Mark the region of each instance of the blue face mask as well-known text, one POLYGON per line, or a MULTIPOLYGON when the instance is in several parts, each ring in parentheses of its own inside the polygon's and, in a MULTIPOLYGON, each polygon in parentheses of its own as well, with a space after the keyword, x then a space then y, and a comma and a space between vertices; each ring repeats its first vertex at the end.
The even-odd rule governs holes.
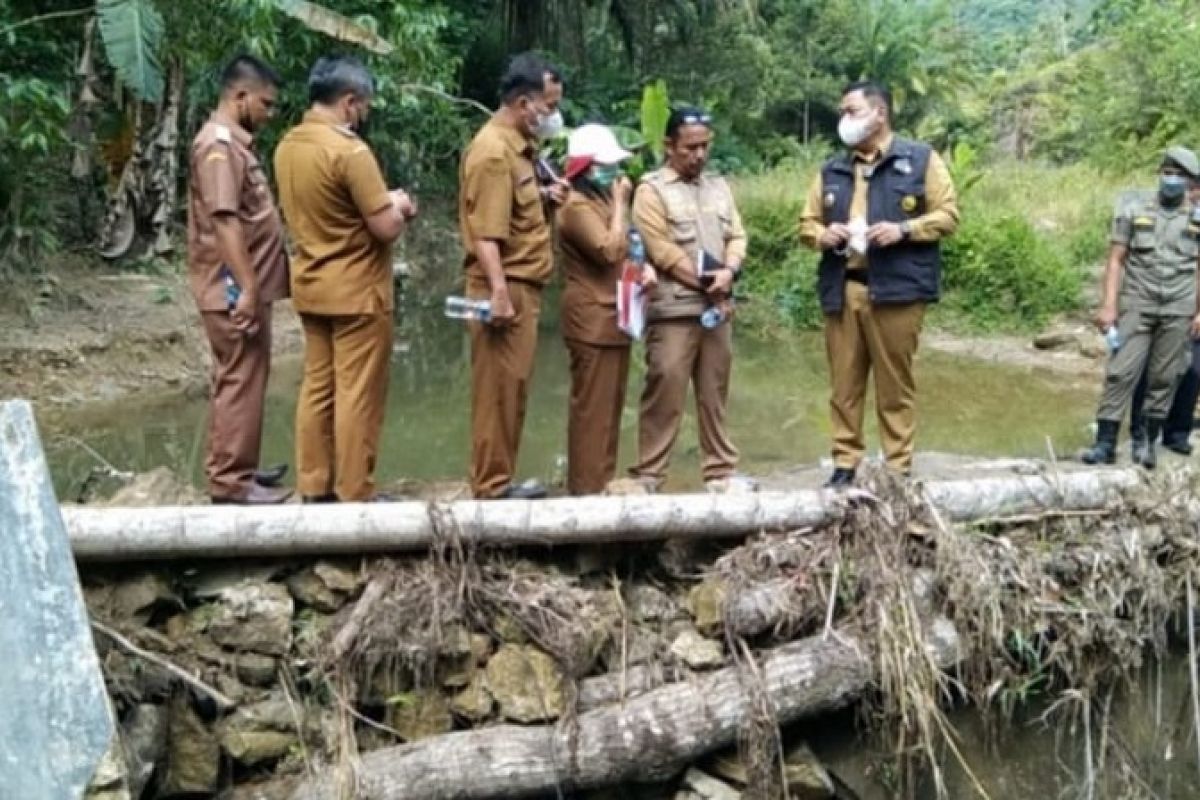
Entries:
POLYGON ((592 182, 598 187, 602 189, 609 189, 622 172, 618 165, 594 165, 591 169, 589 176, 592 182))
POLYGON ((1160 180, 1159 194, 1162 204, 1175 207, 1181 203, 1188 189, 1188 179, 1179 175, 1161 175, 1160 180))

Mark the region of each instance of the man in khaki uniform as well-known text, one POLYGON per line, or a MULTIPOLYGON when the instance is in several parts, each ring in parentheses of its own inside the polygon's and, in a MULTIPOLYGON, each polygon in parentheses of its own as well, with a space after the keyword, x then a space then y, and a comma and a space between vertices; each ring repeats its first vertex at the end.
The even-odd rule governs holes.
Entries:
POLYGON ((282 207, 295 247, 291 286, 294 305, 301 317, 305 335, 305 366, 296 419, 298 488, 308 502, 365 501, 375 499, 374 471, 386 400, 392 340, 393 283, 391 245, 417 211, 412 200, 402 190, 388 191, 374 154, 357 134, 367 118, 375 84, 367 71, 355 58, 320 58, 309 77, 310 108, 301 123, 287 133, 276 151, 275 163, 282 207))
POLYGON ((242 55, 224 69, 219 106, 194 139, 190 155, 188 253, 189 285, 200 312, 213 355, 207 459, 205 469, 212 502, 258 504, 283 502, 291 493, 260 486, 255 479, 262 438, 264 396, 270 369, 272 303, 288 295, 288 266, 282 227, 264 171, 253 146, 253 135, 273 116, 279 78, 268 66, 254 58, 242 55))
POLYGON ((863 427, 867 379, 874 373, 876 413, 888 467, 905 474, 911 470, 916 426, 914 360, 926 306, 940 295, 940 240, 956 231, 959 216, 954 189, 945 163, 929 145, 893 136, 891 94, 872 82, 856 82, 844 89, 838 134, 850 151, 828 160, 811 185, 800 222, 800 238, 805 245, 822 251, 817 288, 825 318, 825 338, 831 381, 834 471, 827 485, 840 488, 852 483, 865 450, 863 427))
POLYGON ((1156 445, 1176 386, 1190 359, 1190 339, 1200 334, 1200 291, 1197 286, 1197 264, 1200 254, 1197 231, 1190 220, 1186 196, 1200 179, 1200 162, 1192 151, 1179 146, 1167 149, 1161 165, 1158 192, 1132 191, 1123 193, 1117 201, 1110 237, 1110 249, 1104 277, 1102 306, 1095 319, 1098 328, 1106 332, 1115 326, 1119 345, 1108 364, 1097 416, 1096 443, 1080 455, 1085 464, 1115 463, 1120 422, 1129 407, 1134 390, 1143 370, 1147 373, 1145 446, 1134 453, 1136 462, 1152 470, 1156 465, 1156 445))
POLYGON ((698 416, 700 445, 703 452, 702 476, 710 492, 753 490, 753 482, 735 473, 739 453, 727 433, 725 422, 732 365, 732 290, 746 256, 746 236, 731 191, 723 178, 705 172, 713 136, 710 116, 696 107, 674 109, 668 120, 665 141, 667 165, 645 176, 634 194, 633 221, 644 239, 648 260, 657 271, 659 283, 651 294, 647 317, 645 384, 640 405, 638 460, 630 475, 650 491, 656 491, 664 481, 682 417, 689 384, 694 384, 698 416), (711 329, 701 325, 700 316, 715 306, 727 319, 711 329), (704 259, 718 262, 700 274, 704 259))
POLYGON ((491 301, 491 321, 469 323, 472 357, 472 451, 469 483, 476 498, 528 498, 544 496, 545 490, 535 482, 513 485, 529 385, 534 363, 542 289, 553 273, 550 233, 535 171, 538 130, 550 113, 545 97, 547 64, 529 53, 515 57, 500 83, 502 106, 476 135, 462 157, 459 175, 459 217, 468 297, 491 301))

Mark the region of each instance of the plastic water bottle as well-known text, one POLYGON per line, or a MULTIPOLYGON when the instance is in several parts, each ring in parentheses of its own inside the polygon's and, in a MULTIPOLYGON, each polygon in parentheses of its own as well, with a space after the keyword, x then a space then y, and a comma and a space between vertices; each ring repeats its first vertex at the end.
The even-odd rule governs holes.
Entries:
POLYGON ((645 265, 646 257, 644 242, 640 234, 636 228, 630 228, 628 236, 628 258, 630 262, 636 265, 639 269, 645 265))
POLYGON ((700 322, 703 328, 711 330, 718 327, 726 321, 726 314, 718 306, 711 306, 703 312, 700 318, 700 322))
POLYGON ((1110 354, 1115 354, 1119 349, 1122 343, 1117 326, 1109 326, 1104 335, 1110 354))
POLYGON ((228 266, 222 266, 221 273, 225 286, 225 297, 228 311, 233 311, 237 304, 241 295, 241 291, 231 271, 228 266))
POLYGON ((474 300, 460 296, 451 295, 446 298, 445 302, 444 313, 447 318, 469 320, 477 320, 487 324, 491 318, 491 311, 490 300, 474 300))

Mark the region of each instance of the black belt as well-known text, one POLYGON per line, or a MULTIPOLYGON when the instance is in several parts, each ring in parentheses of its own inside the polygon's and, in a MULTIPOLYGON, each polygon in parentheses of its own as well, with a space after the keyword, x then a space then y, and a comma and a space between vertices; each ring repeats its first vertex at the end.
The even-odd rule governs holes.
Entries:
POLYGON ((864 285, 868 285, 869 281, 867 269, 856 269, 852 270, 848 269, 845 272, 845 280, 857 283, 864 285))

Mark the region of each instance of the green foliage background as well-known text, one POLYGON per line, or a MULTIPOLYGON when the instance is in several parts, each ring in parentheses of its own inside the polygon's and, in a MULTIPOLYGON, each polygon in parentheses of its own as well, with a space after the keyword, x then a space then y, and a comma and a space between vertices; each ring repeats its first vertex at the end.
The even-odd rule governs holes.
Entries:
POLYGON ((538 48, 562 65, 568 82, 566 112, 570 125, 596 120, 622 126, 630 142, 643 130, 643 88, 707 107, 716 117, 715 167, 733 175, 753 242, 749 316, 792 326, 819 322, 813 292, 814 257, 796 243, 795 222, 808 183, 821 159, 831 151, 840 89, 849 80, 870 76, 894 89, 899 130, 935 144, 955 166, 963 191, 964 225, 947 249, 946 299, 938 319, 988 329, 1033 326, 1077 305, 1085 269, 1103 254, 1105 220, 1114 192, 1125 184, 1148 184, 1162 148, 1177 141, 1200 147, 1200 15, 1194 0, 753 0, 543 0, 332 0, 322 4, 377 33, 395 47, 389 56, 374 55, 314 32, 281 11, 278 0, 0 0, 0 268, 38 264, 41 256, 62 246, 83 247, 90 241, 109 175, 99 158, 91 179, 72 179, 68 168, 80 149, 104 153, 158 85, 152 71, 180 67, 185 78, 184 143, 215 101, 219 67, 233 54, 247 50, 268 59, 286 78, 280 121, 262 137, 266 152, 303 110, 306 70, 320 54, 349 51, 360 53, 379 77, 380 94, 370 136, 391 180, 427 195, 452 193, 457 155, 483 115, 454 96, 494 106, 496 78, 509 53, 538 48), (86 137, 73 136, 85 26, 95 8, 142 22, 117 48, 108 29, 98 59, 101 96, 86 137))

